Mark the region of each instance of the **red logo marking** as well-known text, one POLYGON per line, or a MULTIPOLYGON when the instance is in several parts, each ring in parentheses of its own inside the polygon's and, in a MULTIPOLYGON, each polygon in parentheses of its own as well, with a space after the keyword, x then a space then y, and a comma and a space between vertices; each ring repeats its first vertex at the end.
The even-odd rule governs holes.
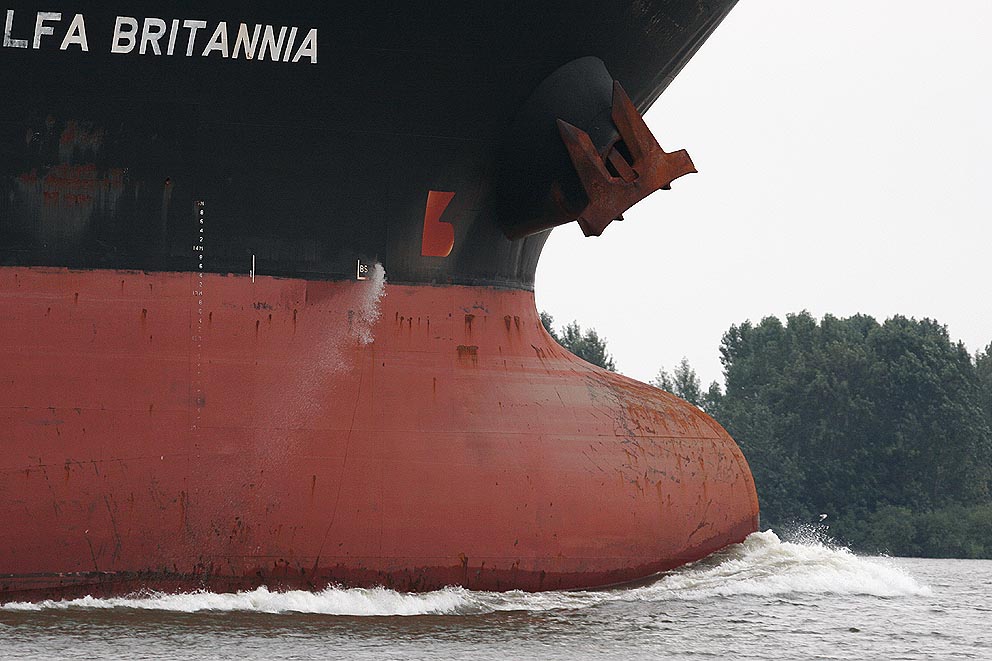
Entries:
POLYGON ((441 221, 441 217, 455 194, 454 192, 446 192, 430 190, 428 194, 422 238, 422 256, 447 257, 453 248, 454 240, 454 229, 450 223, 441 221))

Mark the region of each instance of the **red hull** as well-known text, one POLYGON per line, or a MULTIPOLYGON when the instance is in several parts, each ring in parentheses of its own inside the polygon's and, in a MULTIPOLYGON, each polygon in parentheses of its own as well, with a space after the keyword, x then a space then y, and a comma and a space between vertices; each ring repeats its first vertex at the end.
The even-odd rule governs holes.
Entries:
POLYGON ((543 330, 530 292, 472 287, 384 286, 376 282, 326 282, 233 276, 24 268, 0 268, 0 601, 128 592, 141 588, 232 590, 260 586, 312 589, 335 583, 422 591, 456 583, 474 589, 552 589, 593 587, 636 580, 702 557, 756 530, 758 507, 753 481, 741 452, 722 428, 700 411, 669 394, 589 365, 560 348, 543 330))

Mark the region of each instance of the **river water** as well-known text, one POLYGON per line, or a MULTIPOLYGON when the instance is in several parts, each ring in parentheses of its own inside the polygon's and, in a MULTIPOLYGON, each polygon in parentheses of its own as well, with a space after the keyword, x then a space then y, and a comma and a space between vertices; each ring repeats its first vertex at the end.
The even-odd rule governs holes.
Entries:
POLYGON ((10 604, 0 607, 0 659, 371 659, 541 659, 724 658, 753 659, 912 659, 957 658, 992 659, 992 561, 861 557, 821 541, 808 532, 786 542, 767 530, 706 560, 668 574, 648 586, 609 591, 540 593, 477 593, 454 588, 418 595, 381 590, 330 589, 320 593, 256 591, 234 595, 202 594, 10 604))

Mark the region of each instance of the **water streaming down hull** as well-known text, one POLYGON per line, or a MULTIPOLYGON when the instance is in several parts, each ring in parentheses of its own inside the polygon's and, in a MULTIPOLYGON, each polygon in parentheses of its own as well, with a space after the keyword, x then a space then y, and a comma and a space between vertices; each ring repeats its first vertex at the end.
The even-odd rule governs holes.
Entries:
MULTIPOLYGON (((621 3, 607 14, 578 2, 549 8, 574 35, 548 41, 540 13, 496 22, 486 9, 456 8, 427 17, 408 7, 289 11, 241 18, 241 7, 218 2, 201 15, 207 26, 190 59, 153 50, 113 53, 115 15, 84 11, 89 50, 57 44, 73 34, 68 13, 35 48, 5 47, 4 87, 21 90, 1 111, 0 213, 0 298, 3 302, 0 491, 5 541, 0 546, 0 601, 128 592, 138 589, 234 591, 259 587, 317 589, 333 584, 430 591, 450 584, 485 590, 582 588, 638 580, 739 541, 757 527, 757 501, 747 464, 725 431, 697 409, 663 392, 585 364, 559 347, 541 328, 530 289, 546 231, 574 209, 612 208, 583 187, 552 122, 533 108, 552 107, 615 164, 638 149, 616 114, 615 76, 642 110, 658 95, 733 3, 621 3), (316 29, 319 58, 238 60, 230 53, 240 19, 247 25, 293 25, 300 36, 316 29), (198 53, 226 20, 230 26, 229 53, 198 53), (513 164, 533 169, 534 190, 521 192, 513 164), (554 153, 530 158, 520 147, 528 138, 554 153), (54 68, 65 72, 57 81, 29 74, 54 68), (384 114, 383 91, 397 102, 384 114)), ((614 179, 622 205, 639 198, 636 182, 614 179)), ((18 4, 11 26, 35 25, 36 10, 18 4)), ((159 11, 167 27, 186 10, 167 3, 159 11)))

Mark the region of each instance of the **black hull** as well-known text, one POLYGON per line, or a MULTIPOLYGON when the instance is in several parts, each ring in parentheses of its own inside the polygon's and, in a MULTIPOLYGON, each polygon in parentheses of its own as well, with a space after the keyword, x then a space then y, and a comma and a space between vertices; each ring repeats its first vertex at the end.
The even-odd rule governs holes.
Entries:
POLYGON ((354 278, 358 262, 382 262, 392 282, 474 284, 531 288, 546 230, 511 242, 496 215, 503 192, 494 187, 500 157, 509 127, 532 91, 557 68, 582 56, 598 57, 642 112, 654 101, 732 6, 735 0, 654 2, 505 4, 478 3, 326 5, 279 3, 264 8, 234 3, 101 4, 96 8, 13 2, 12 38, 32 39, 38 10, 62 12, 37 48, 0 47, 0 154, 0 264, 177 271, 196 269, 201 260, 205 272, 248 273, 254 260, 256 273, 317 279, 354 278), (116 17, 149 18, 205 21, 187 58, 188 32, 179 32, 172 55, 151 52, 111 53, 116 17), (317 62, 305 54, 298 62, 230 56, 239 24, 298 28, 295 48, 308 30, 317 29, 317 62), (455 193, 439 221, 452 226, 454 239, 449 256, 424 255, 424 219, 429 190, 455 193), (60 49, 75 13, 84 14, 88 52, 71 43, 60 49), (219 21, 228 23, 228 57, 219 49, 201 54, 219 21), (205 210, 208 251, 193 251, 199 208, 205 210))

